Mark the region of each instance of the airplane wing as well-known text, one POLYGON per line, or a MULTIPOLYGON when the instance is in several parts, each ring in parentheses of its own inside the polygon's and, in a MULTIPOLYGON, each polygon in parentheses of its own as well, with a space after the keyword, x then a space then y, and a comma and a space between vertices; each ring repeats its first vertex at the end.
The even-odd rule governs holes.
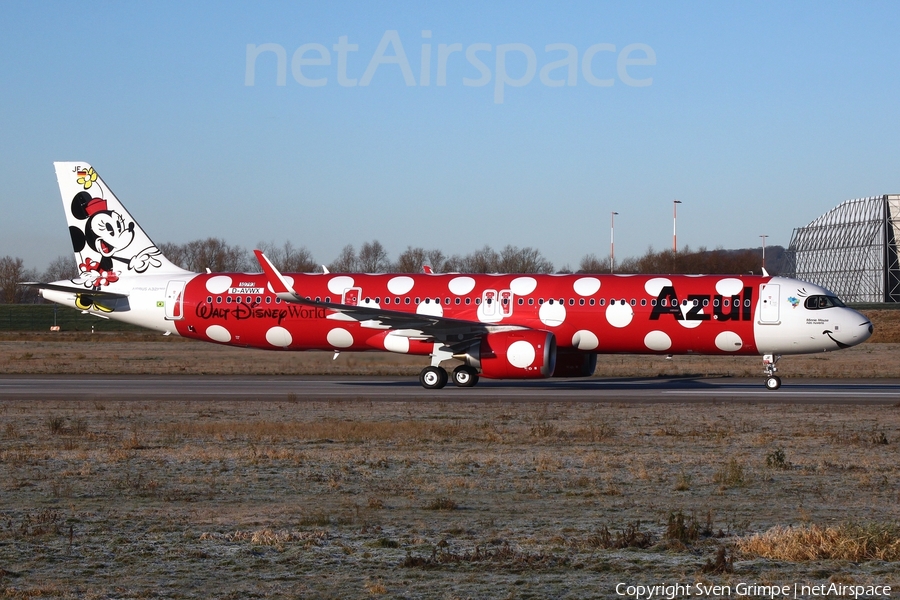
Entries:
POLYGON ((343 318, 360 322, 360 326, 374 329, 393 330, 395 334, 417 339, 430 340, 451 346, 479 338, 488 333, 502 331, 521 330, 528 329, 522 326, 492 325, 478 322, 377 308, 311 300, 296 293, 281 274, 261 251, 253 250, 264 273, 275 294, 284 301, 329 309, 343 318))
POLYGON ((100 298, 127 298, 128 294, 124 293, 112 292, 83 287, 62 285, 38 282, 21 282, 16 285, 20 285, 63 292, 67 292, 100 298))

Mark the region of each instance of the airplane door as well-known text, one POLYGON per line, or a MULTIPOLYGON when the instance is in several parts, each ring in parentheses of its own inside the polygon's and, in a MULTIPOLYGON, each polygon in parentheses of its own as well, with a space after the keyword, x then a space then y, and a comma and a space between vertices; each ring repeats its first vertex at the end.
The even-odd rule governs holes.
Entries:
POLYGON ((185 285, 185 281, 170 281, 167 286, 165 298, 165 320, 179 320, 183 319, 183 298, 185 285))
POLYGON ((500 298, 500 304, 499 308, 503 317, 507 317, 511 316, 513 308, 513 295, 510 289, 500 290, 499 294, 500 298))
POLYGON ((489 316, 495 315, 497 311, 497 291, 489 289, 483 292, 482 303, 482 311, 484 315, 489 316))
POLYGON ((358 306, 361 294, 361 288, 347 288, 344 292, 342 302, 343 304, 351 306, 358 306))
POLYGON ((776 284, 762 284, 760 287, 760 294, 761 302, 760 307, 759 322, 766 324, 775 324, 779 323, 780 311, 780 285, 776 284))

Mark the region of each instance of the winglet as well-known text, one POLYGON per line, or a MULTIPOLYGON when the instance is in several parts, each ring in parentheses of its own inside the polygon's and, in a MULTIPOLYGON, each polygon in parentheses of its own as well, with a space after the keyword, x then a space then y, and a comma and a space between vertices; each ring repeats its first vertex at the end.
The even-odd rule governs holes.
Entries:
POLYGON ((423 265, 423 272, 426 274, 434 274, 434 272, 431 266, 427 265, 423 265))
POLYGON ((292 288, 263 252, 257 249, 254 253, 274 293, 279 296, 286 294, 293 297, 295 294, 292 288))

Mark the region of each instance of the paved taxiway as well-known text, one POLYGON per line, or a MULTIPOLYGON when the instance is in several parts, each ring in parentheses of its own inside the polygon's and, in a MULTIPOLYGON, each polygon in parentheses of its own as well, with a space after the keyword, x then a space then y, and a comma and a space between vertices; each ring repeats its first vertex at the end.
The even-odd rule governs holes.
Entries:
POLYGON ((762 378, 633 378, 521 381, 514 382, 482 380, 475 388, 457 388, 451 385, 441 390, 424 390, 413 377, 173 376, 24 376, 0 376, 0 399, 175 400, 249 399, 314 401, 318 400, 477 401, 558 401, 644 403, 680 403, 725 401, 818 404, 900 404, 900 380, 828 380, 788 379, 778 391, 764 389, 762 378))

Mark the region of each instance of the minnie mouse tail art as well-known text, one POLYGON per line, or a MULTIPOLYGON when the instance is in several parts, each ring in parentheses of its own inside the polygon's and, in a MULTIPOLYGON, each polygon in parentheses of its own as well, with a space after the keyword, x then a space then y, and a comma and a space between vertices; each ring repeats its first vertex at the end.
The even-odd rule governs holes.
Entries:
POLYGON ((425 365, 418 378, 424 388, 441 389, 450 381, 458 387, 472 387, 480 378, 519 379, 591 376, 600 353, 626 353, 656 355, 691 354, 753 355, 761 358, 766 387, 774 391, 782 385, 774 367, 781 355, 833 351, 860 344, 872 335, 872 325, 864 315, 844 305, 834 293, 811 283, 767 275, 638 275, 438 274, 431 271, 415 274, 282 274, 261 251, 255 251, 261 273, 191 273, 169 262, 90 165, 83 162, 54 163, 80 275, 76 279, 45 283, 32 282, 44 298, 88 313, 202 341, 272 350, 383 351, 423 356, 425 365), (453 360, 460 361, 449 374, 444 365, 453 360))

